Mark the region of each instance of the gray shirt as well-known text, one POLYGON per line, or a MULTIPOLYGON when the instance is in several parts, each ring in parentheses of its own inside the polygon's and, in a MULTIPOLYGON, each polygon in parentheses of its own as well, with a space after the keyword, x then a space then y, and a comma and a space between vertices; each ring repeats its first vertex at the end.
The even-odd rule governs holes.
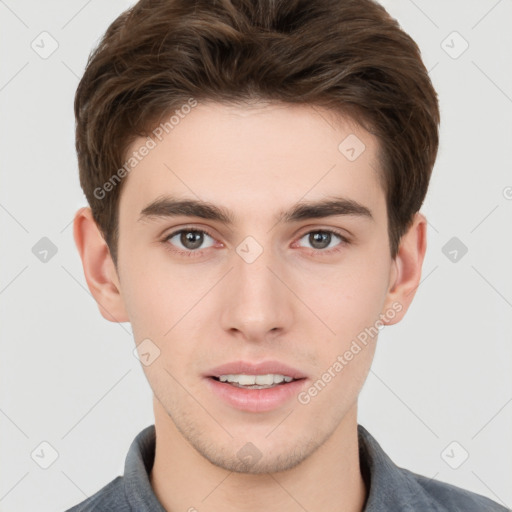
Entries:
MULTIPOLYGON (((368 494, 364 512, 484 512, 507 512, 506 508, 482 496, 457 487, 422 476, 395 465, 365 428, 358 424, 359 449, 361 472, 368 490, 368 494)), ((124 476, 119 476, 84 501, 70 509, 66 512, 166 512, 151 488, 149 477, 155 454, 155 429, 153 424, 140 431, 132 443, 126 456, 124 476)))

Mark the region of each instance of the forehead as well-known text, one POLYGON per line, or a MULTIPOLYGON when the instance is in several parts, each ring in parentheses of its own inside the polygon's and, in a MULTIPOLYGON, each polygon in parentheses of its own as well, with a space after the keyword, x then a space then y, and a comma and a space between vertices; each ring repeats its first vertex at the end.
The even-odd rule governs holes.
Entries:
MULTIPOLYGON (((312 200, 334 195, 345 197, 370 206, 373 213, 385 208, 384 194, 379 181, 378 142, 375 137, 348 119, 311 105, 257 104, 238 106, 215 103, 200 103, 170 124, 151 134, 151 148, 133 167, 127 175, 120 201, 120 209, 134 220, 147 204, 166 194, 207 201, 241 214, 242 218, 255 213, 260 221, 264 212, 268 212, 269 218, 284 206, 294 204, 301 200, 312 200)), ((149 139, 139 138, 127 149, 127 159, 140 149, 149 139)))

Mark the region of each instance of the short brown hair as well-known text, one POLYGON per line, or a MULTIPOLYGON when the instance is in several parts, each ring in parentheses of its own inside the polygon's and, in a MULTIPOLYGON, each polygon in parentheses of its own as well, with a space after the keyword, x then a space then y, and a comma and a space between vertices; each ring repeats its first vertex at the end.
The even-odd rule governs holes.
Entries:
POLYGON ((140 0, 135 6, 123 13, 110 25, 98 46, 91 54, 75 95, 76 143, 81 185, 115 264, 117 259, 119 197, 125 179, 102 196, 98 192, 123 164, 127 149, 135 138, 148 135, 163 118, 193 98, 227 103, 255 99, 321 106, 346 116, 375 135, 379 142, 382 183, 386 197, 391 256, 396 256, 400 240, 423 203, 438 150, 439 110, 437 96, 421 58, 418 46, 380 4, 372 0, 140 0))

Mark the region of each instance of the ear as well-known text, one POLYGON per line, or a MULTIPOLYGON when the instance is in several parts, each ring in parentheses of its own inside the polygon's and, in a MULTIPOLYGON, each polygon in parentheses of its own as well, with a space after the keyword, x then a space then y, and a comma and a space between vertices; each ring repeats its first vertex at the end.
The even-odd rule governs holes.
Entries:
POLYGON ((94 219, 90 208, 82 208, 75 213, 74 224, 74 240, 81 258, 85 277, 88 287, 98 305, 100 312, 105 319, 114 322, 129 322, 120 290, 120 283, 115 266, 111 257, 109 249, 94 219))
POLYGON ((388 292, 382 313, 381 319, 385 325, 391 325, 399 322, 405 315, 414 297, 420 282, 423 262, 426 250, 426 238, 427 222, 425 216, 419 212, 414 215, 413 221, 407 232, 402 236, 398 252, 393 262, 390 274, 390 280, 388 292), (391 314, 386 315, 386 311, 390 312, 392 309, 395 314, 390 318, 391 314))

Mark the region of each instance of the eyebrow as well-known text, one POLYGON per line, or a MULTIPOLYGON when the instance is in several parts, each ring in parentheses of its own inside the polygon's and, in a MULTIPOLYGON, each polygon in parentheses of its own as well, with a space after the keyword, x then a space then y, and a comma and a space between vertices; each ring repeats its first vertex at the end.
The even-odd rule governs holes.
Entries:
MULTIPOLYGON (((156 199, 142 209, 138 221, 150 220, 154 218, 168 218, 180 216, 196 217, 220 222, 229 226, 235 223, 236 217, 230 210, 205 201, 193 199, 180 199, 168 196, 164 196, 156 199)), ((374 220, 371 210, 365 206, 351 199, 340 197, 333 197, 328 199, 311 202, 300 202, 294 205, 290 210, 278 213, 276 223, 282 222, 291 223, 303 220, 343 215, 360 217, 374 220)))

